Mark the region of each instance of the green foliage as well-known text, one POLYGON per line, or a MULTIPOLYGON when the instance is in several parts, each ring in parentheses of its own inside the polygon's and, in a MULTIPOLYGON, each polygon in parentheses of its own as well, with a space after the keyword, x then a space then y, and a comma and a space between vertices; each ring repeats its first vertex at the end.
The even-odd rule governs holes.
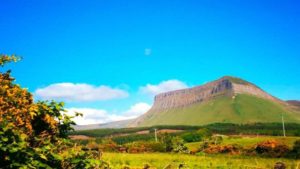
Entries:
POLYGON ((28 160, 29 158, 35 154, 34 149, 30 148, 28 145, 29 143, 25 140, 29 138, 28 137, 27 135, 20 132, 9 126, 4 125, 2 124, 4 123, 0 124, 0 155, 1 153, 0 160, 0 167, 15 168, 20 168, 28 166, 32 166, 38 162, 38 160, 28 160))
POLYGON ((206 128, 202 128, 196 131, 186 132, 181 136, 185 142, 196 142, 201 141, 205 139, 210 138, 212 134, 211 131, 206 128))
POLYGON ((72 135, 84 135, 94 137, 102 137, 107 136, 116 135, 124 133, 134 133, 138 131, 140 131, 140 129, 134 128, 120 128, 113 129, 115 128, 110 128, 106 129, 107 128, 103 129, 99 129, 85 130, 76 131, 69 133, 72 135))
POLYGON ((149 146, 153 152, 166 152, 166 148, 164 144, 160 142, 155 142, 153 140, 149 146))
MULTIPOLYGON (((137 131, 151 130, 155 128, 159 129, 171 129, 189 131, 204 130, 203 133, 207 131, 208 136, 213 133, 224 134, 224 135, 229 134, 234 134, 257 135, 274 135, 275 131, 276 135, 282 135, 282 123, 253 123, 243 124, 221 123, 214 123, 209 125, 197 126, 185 126, 181 125, 177 126, 178 125, 170 126, 157 126, 137 128, 132 128, 110 129, 99 129, 89 130, 75 131, 68 134, 75 135, 84 135, 98 138, 107 137, 120 137, 117 135, 124 134, 128 134, 130 138, 128 141, 134 138, 130 135, 135 135, 137 131)), ((294 123, 285 123, 287 136, 298 136, 297 133, 299 133, 300 124, 294 123)), ((150 133, 149 136, 142 137, 141 139, 148 140, 144 137, 154 138, 152 133, 150 133)), ((121 139, 114 140, 120 144, 126 143, 127 141, 122 142, 121 139)), ((173 133, 171 134, 178 135, 182 133, 173 133)), ((121 137, 125 140, 128 137, 121 137)), ((131 141, 136 141, 140 139, 136 139, 131 141)))
POLYGON ((120 147, 120 146, 117 145, 114 141, 110 139, 105 139, 107 140, 103 140, 103 141, 99 146, 100 149, 105 152, 118 152, 120 147))
POLYGON ((236 145, 221 145, 209 144, 208 147, 207 147, 202 151, 208 154, 228 154, 237 155, 241 153, 242 149, 240 146, 236 145))
POLYGON ((173 149, 172 136, 170 134, 166 133, 167 134, 163 134, 161 138, 162 143, 165 145, 165 151, 167 152, 171 152, 173 149))
POLYGON ((184 140, 181 138, 177 136, 178 137, 173 137, 172 140, 172 149, 173 147, 172 151, 178 153, 189 153, 189 152, 188 148, 184 145, 184 140))
POLYGON ((196 151, 200 151, 201 152, 208 148, 211 143, 207 141, 204 141, 203 143, 202 141, 198 149, 194 150, 196 151))
POLYGON ((127 152, 132 153, 137 153, 154 152, 165 152, 165 147, 163 143, 152 141, 139 141, 137 142, 133 142, 125 144, 124 147, 125 147, 127 152))
POLYGON ((299 159, 300 159, 300 140, 296 140, 293 146, 292 153, 291 151, 292 157, 299 159))
POLYGON ((196 132, 200 135, 201 135, 202 138, 210 138, 212 136, 212 132, 207 128, 201 128, 196 132))
MULTIPOLYGON (((222 123, 213 123, 215 124, 210 124, 202 127, 209 129, 212 133, 225 134, 235 134, 254 135, 269 135, 282 136, 282 124, 280 123, 254 123, 242 124, 222 123)), ((286 129, 286 134, 289 136, 296 136, 295 133, 299 132, 300 124, 296 123, 285 123, 286 129)))
POLYGON ((195 131, 193 132, 188 132, 182 135, 181 138, 186 142, 195 142, 202 141, 202 136, 198 133, 195 131))
POLYGON ((15 55, 12 55, 0 54, 0 66, 2 66, 2 67, 6 64, 10 62, 16 62, 20 60, 21 58, 15 55))
POLYGON ((126 128, 105 128, 101 129, 83 130, 76 131, 69 133, 72 135, 84 135, 94 137, 99 137, 112 136, 126 133, 127 134, 136 134, 134 133, 141 131, 148 130, 151 132, 149 133, 154 133, 154 129, 160 130, 161 129, 165 129, 184 130, 188 130, 192 129, 194 130, 199 129, 199 126, 195 126, 173 125, 163 125, 159 126, 144 127, 126 128))
MULTIPOLYGON (((104 164, 98 157, 89 152, 82 151, 80 146, 75 146, 67 137, 68 132, 72 130, 71 125, 76 124, 72 121, 72 117, 62 114, 63 110, 63 103, 58 103, 54 101, 48 102, 40 102, 34 103, 32 96, 26 89, 22 89, 19 85, 14 84, 14 78, 10 77, 10 72, 6 72, 4 73, 0 73, 0 153, 0 168, 91 168, 104 166, 104 164)), ((2 55, 0 58, 0 65, 2 66, 9 62, 16 61, 19 59, 14 56, 2 55)))
POLYGON ((154 139, 154 134, 150 133, 152 134, 133 134, 125 136, 117 136, 112 138, 112 140, 118 144, 124 144, 136 141, 153 141, 154 139))

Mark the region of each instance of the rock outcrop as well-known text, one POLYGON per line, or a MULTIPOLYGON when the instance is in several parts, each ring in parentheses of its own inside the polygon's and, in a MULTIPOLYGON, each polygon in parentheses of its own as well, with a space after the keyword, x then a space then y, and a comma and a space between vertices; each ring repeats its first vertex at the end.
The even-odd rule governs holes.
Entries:
POLYGON ((223 78, 222 79, 212 82, 202 86, 199 86, 187 89, 178 90, 160 94, 154 97, 154 104, 152 110, 158 111, 160 110, 187 106, 195 103, 202 102, 217 96, 221 94, 232 95, 232 88, 233 88, 232 84, 229 79, 223 78))
POLYGON ((232 77, 226 76, 215 81, 208 83, 204 85, 186 89, 179 90, 158 94, 154 99, 154 104, 150 111, 158 111, 173 108, 184 107, 192 104, 201 102, 206 101, 213 98, 221 95, 225 95, 234 97, 236 93, 237 94, 248 94, 253 95, 274 101, 278 101, 280 100, 268 94, 256 86, 250 83, 240 79, 232 77))

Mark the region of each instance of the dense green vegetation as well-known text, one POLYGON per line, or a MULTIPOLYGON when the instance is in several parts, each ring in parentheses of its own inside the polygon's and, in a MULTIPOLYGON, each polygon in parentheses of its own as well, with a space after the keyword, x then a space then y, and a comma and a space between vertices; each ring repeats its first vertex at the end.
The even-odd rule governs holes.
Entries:
MULTIPOLYGON (((200 129, 187 130, 173 133, 159 133, 157 137, 157 141, 155 141, 153 133, 145 134, 131 134, 123 136, 106 137, 94 139, 92 139, 84 145, 88 147, 97 147, 106 152, 123 152, 130 153, 168 152, 190 154, 231 154, 246 156, 257 156, 277 158, 279 157, 292 158, 299 158, 299 137, 286 137, 255 135, 225 135, 215 134, 213 135, 210 129, 201 127, 200 129)), ((217 124, 213 126, 218 126, 221 124, 217 124)), ((270 128, 275 126, 269 125, 270 128)))
POLYGON ((139 125, 142 126, 165 125, 173 124, 171 125, 202 125, 214 123, 238 123, 236 124, 245 123, 249 123, 260 122, 264 123, 281 122, 282 113, 286 122, 299 123, 300 121, 300 113, 298 113, 283 104, 254 96, 245 94, 237 94, 234 98, 227 96, 220 96, 208 101, 196 104, 191 105, 183 108, 174 108, 169 110, 158 112, 154 115, 147 118, 139 125))
MULTIPOLYGON (((292 148, 295 142, 296 141, 300 139, 299 137, 291 137, 273 136, 236 136, 238 135, 232 136, 225 136, 224 134, 222 141, 219 143, 222 145, 236 145, 244 147, 250 147, 255 145, 260 142, 262 142, 266 140, 276 140, 282 143, 283 143, 289 147, 292 148)), ((199 148, 202 143, 203 142, 194 142, 190 143, 187 143, 186 145, 190 150, 194 150, 199 148)))
MULTIPOLYGON (((231 124, 218 123, 214 124, 206 125, 205 127, 209 129, 214 133, 225 134, 235 134, 254 135, 263 135, 282 136, 283 134, 282 127, 282 123, 263 123, 243 124, 231 124)), ((299 132, 300 124, 296 123, 286 123, 285 126, 286 130, 286 134, 289 136, 300 136, 300 130, 299 132)))
MULTIPOLYGON (((268 134, 271 130, 282 132, 282 124, 278 123, 256 124, 242 124, 240 125, 234 124, 218 123, 204 126, 158 126, 162 129, 179 129, 183 131, 172 133, 158 133, 158 142, 155 142, 154 133, 144 134, 133 133, 121 136, 117 135, 110 137, 106 137, 96 138, 103 140, 96 144, 93 139, 85 145, 88 147, 98 147, 105 152, 103 158, 109 161, 110 166, 114 168, 143 168, 147 167, 160 168, 166 167, 171 168, 204 168, 259 168, 264 167, 273 168, 277 161, 282 161, 287 167, 296 167, 298 164, 296 160, 300 157, 299 145, 300 147, 299 137, 285 137, 257 135, 257 131, 267 131, 268 134), (249 133, 253 135, 237 135, 235 134, 249 133), (227 133, 230 135, 221 135, 215 133, 227 133), (251 160, 255 160, 257 163, 251 163, 251 160), (143 155, 136 155, 136 153, 143 153, 143 155)), ((288 124, 287 126, 291 131, 295 131, 299 129, 299 124, 288 124)), ((143 128, 139 129, 135 132, 148 130, 152 131, 153 128, 143 128)), ((126 132, 126 129, 121 129, 122 132, 126 132)))
POLYGON ((122 136, 112 137, 111 139, 118 144, 123 144, 132 142, 137 141, 154 141, 155 137, 154 139, 154 134, 130 134, 132 135, 122 136))
MULTIPOLYGON (((203 128, 209 129, 211 132, 216 133, 229 135, 232 134, 265 135, 271 135, 278 136, 282 135, 282 123, 255 123, 243 124, 221 123, 215 123, 207 125, 199 126, 185 126, 181 125, 175 126, 167 126, 167 125, 147 127, 135 128, 110 129, 100 129, 88 130, 76 131, 69 133, 72 135, 84 135, 94 137, 109 137, 114 136, 118 137, 119 134, 131 134, 135 135, 136 132, 148 130, 150 131, 150 136, 151 134, 153 138, 153 134, 155 127, 157 130, 164 129, 172 129, 177 130, 194 131, 203 128)), ((286 131, 287 136, 300 136, 300 124, 296 123, 286 123, 285 125, 286 131)))

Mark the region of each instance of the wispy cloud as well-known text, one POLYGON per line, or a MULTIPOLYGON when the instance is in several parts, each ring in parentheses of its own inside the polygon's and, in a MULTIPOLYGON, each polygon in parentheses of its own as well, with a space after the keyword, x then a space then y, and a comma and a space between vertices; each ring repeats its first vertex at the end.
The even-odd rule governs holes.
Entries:
POLYGON ((55 83, 57 84, 52 84, 44 88, 37 89, 34 93, 37 98, 44 100, 56 99, 59 100, 73 102, 71 101, 79 102, 98 101, 115 99, 128 97, 128 92, 124 91, 124 90, 103 85, 99 86, 95 86, 87 84, 81 83, 83 84, 65 83, 55 83))
POLYGON ((175 90, 181 89, 188 88, 188 85, 185 83, 181 81, 175 79, 171 80, 163 81, 158 84, 147 84, 146 86, 140 87, 140 92, 145 93, 151 95, 157 95, 157 94, 170 91, 175 90))
POLYGON ((119 113, 119 114, 107 112, 109 111, 102 109, 81 108, 75 108, 75 107, 67 109, 67 114, 72 115, 76 114, 75 113, 75 112, 79 112, 83 114, 83 117, 77 117, 73 120, 79 125, 94 124, 105 123, 110 122, 123 120, 136 118, 137 117, 142 114, 148 111, 151 107, 149 104, 141 102, 133 105, 129 109, 119 113))

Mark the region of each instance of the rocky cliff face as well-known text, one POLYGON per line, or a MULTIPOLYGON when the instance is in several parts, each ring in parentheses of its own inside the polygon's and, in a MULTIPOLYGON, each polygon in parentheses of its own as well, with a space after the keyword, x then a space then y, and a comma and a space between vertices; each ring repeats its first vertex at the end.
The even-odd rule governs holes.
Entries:
POLYGON ((272 96, 268 94, 259 88, 252 84, 243 80, 231 77, 224 77, 217 80, 206 84, 202 86, 197 86, 192 88, 173 91, 165 93, 160 94, 155 97, 153 106, 151 110, 156 111, 168 109, 173 108, 184 107, 192 104, 201 102, 206 101, 220 95, 225 95, 234 97, 236 93, 237 94, 248 94, 253 95, 274 101, 280 101, 272 96))
POLYGON ((262 98, 278 102, 278 101, 281 102, 280 100, 270 95, 259 88, 251 84, 240 84, 232 83, 233 87, 233 93, 238 94, 248 94, 256 96, 262 98))
POLYGON ((195 103, 202 102, 206 100, 210 99, 219 95, 232 95, 233 93, 233 86, 229 79, 223 78, 222 79, 212 82, 202 86, 199 86, 187 89, 178 90, 160 94, 154 97, 154 104, 152 108, 152 110, 158 111, 161 110, 180 107, 184 107, 195 103))

